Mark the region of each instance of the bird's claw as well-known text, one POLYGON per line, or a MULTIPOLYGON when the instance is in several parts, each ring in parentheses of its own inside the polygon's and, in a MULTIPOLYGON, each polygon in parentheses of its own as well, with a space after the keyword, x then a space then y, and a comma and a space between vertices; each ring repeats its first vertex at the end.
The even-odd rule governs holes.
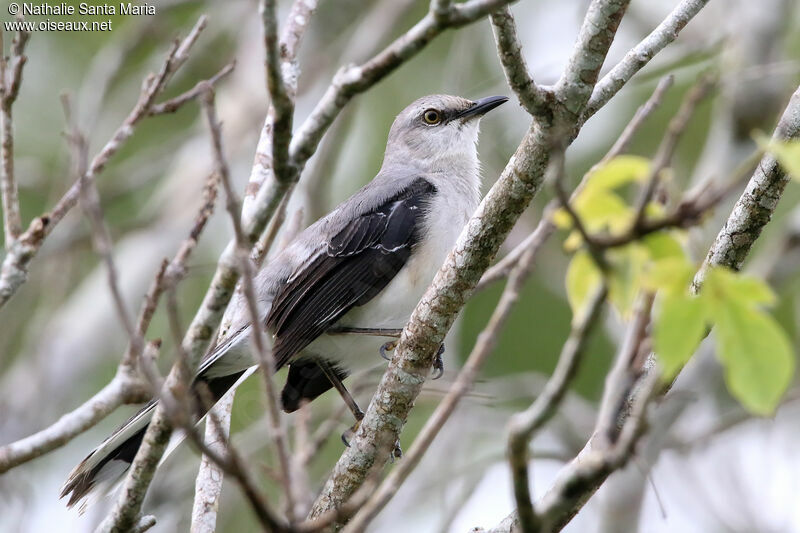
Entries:
POLYGON ((391 361, 392 357, 387 352, 393 351, 396 347, 398 343, 398 339, 384 343, 379 349, 381 357, 387 361, 391 361))
POLYGON ((342 433, 341 437, 342 441, 346 447, 350 447, 350 441, 355 434, 359 427, 362 420, 357 420, 352 426, 342 433))
POLYGON ((445 351, 445 347, 443 343, 439 348, 435 356, 434 361, 432 366, 433 370, 433 374, 432 379, 435 380, 441 378, 444 372, 444 366, 443 355, 445 351))
POLYGON ((392 462, 393 463, 395 459, 399 459, 402 458, 403 454, 400 444, 401 443, 398 439, 395 443, 393 448, 390 454, 390 462, 392 462))
MULTIPOLYGON (((350 447, 350 442, 353 437, 358 429, 360 425, 361 421, 357 420, 354 425, 347 429, 341 436, 342 441, 346 447, 350 447)), ((392 462, 396 459, 400 459, 403 454, 400 444, 399 440, 397 440, 394 445, 390 454, 390 461, 392 462)))

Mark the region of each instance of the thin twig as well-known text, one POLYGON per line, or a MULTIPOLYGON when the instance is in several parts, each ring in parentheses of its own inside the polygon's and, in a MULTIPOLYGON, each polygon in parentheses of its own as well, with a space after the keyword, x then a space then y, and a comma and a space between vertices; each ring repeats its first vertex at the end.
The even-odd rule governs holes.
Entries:
POLYGON ((132 372, 129 368, 120 366, 112 380, 93 396, 76 409, 62 416, 49 427, 15 442, 0 447, 0 474, 60 447, 96 424, 122 405, 128 403, 141 403, 150 399, 150 388, 137 373, 132 372))
POLYGON ((674 83, 674 75, 666 75, 660 79, 654 91, 645 103, 640 106, 613 145, 602 159, 599 164, 605 163, 621 154, 626 152, 635 134, 641 127, 644 122, 661 104, 666 93, 674 83))
POLYGON ((536 531, 539 526, 539 518, 533 508, 529 487, 528 465, 530 458, 529 444, 535 434, 556 412, 580 364, 586 343, 593 327, 597 322, 608 292, 607 287, 603 283, 589 299, 586 309, 578 316, 574 317, 571 331, 568 338, 564 344, 555 369, 540 394, 527 410, 513 415, 509 422, 508 457, 513 478, 514 493, 521 525, 524 531, 536 531))
POLYGON ((232 186, 227 163, 223 152, 221 127, 217 118, 213 98, 213 93, 210 89, 202 98, 201 102, 211 134, 213 151, 216 168, 226 193, 226 208, 234 228, 242 285, 252 326, 250 329, 254 348, 259 361, 266 392, 266 397, 270 423, 270 434, 274 442, 281 469, 281 477, 290 517, 295 508, 293 499, 294 493, 292 486, 290 456, 285 425, 280 413, 280 402, 273 376, 276 370, 276 364, 271 351, 267 346, 262 328, 258 326, 262 322, 255 291, 253 266, 248 254, 248 245, 241 226, 240 213, 241 205, 232 186))
MULTIPOLYGON (((530 235, 503 258, 485 272, 476 288, 476 292, 482 290, 491 284, 506 277, 516 263, 522 256, 526 250, 532 249, 536 254, 557 228, 553 222, 553 216, 560 204, 557 198, 548 203, 537 226, 530 235)), ((586 174, 570 196, 570 202, 574 199, 586 183, 588 177, 597 166, 625 152, 630 141, 646 120, 662 103, 664 95, 671 85, 673 78, 665 75, 659 82, 655 90, 644 104, 638 108, 632 119, 626 126, 620 136, 598 165, 596 165, 586 174)))
POLYGON ((153 116, 164 114, 174 113, 189 101, 197 99, 207 90, 209 86, 214 87, 218 84, 218 82, 232 72, 237 63, 233 61, 222 68, 222 69, 209 79, 199 81, 194 87, 183 93, 175 97, 161 103, 153 105, 149 110, 148 115, 153 116))
POLYGON ((699 80, 691 87, 684 98, 676 115, 671 119, 666 132, 657 151, 635 207, 635 213, 631 226, 635 228, 644 222, 647 208, 659 184, 661 173, 669 167, 679 141, 688 127, 689 121, 693 116, 698 105, 709 93, 717 81, 714 77, 706 74, 701 76, 699 80))
POLYGON ((206 17, 201 17, 187 37, 181 42, 175 42, 170 49, 165 60, 156 74, 151 74, 144 80, 138 100, 132 110, 99 152, 95 155, 84 174, 68 190, 56 204, 50 212, 34 218, 26 231, 21 234, 8 249, 0 271, 0 307, 6 304, 27 278, 29 264, 53 229, 79 201, 81 188, 90 187, 95 178, 100 174, 111 159, 132 136, 138 123, 147 116, 157 97, 163 90, 171 77, 186 60, 191 47, 206 24, 206 17))
POLYGON ((5 247, 7 251, 21 233, 22 227, 18 193, 18 186, 14 172, 14 160, 13 105, 18 96, 22 80, 23 68, 27 60, 24 52, 31 33, 19 29, 11 44, 11 52, 10 79, 8 75, 9 66, 2 44, 2 37, 0 37, 0 178, 2 197, 3 218, 5 234, 5 247))

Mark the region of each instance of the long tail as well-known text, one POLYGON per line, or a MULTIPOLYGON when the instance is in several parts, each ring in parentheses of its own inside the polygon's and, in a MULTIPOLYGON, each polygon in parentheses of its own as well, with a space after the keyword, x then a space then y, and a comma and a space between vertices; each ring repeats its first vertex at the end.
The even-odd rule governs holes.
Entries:
MULTIPOLYGON (((71 507, 79 503, 82 511, 95 500, 111 491, 122 478, 130 466, 143 440, 147 427, 153 416, 158 402, 154 399, 122 425, 75 467, 62 487, 61 498, 69 496, 67 506, 71 507)), ((231 366, 239 368, 227 375, 217 375, 222 365, 213 365, 224 355, 229 359, 237 359, 227 352, 236 344, 228 342, 223 346, 219 346, 213 355, 202 365, 196 381, 201 380, 207 384, 215 401, 219 400, 226 392, 250 375, 251 371, 246 370, 248 365, 240 362, 231 366)), ((167 454, 182 440, 182 436, 176 434, 176 440, 171 442, 167 454)), ((237 335, 239 341, 243 336, 237 335)))

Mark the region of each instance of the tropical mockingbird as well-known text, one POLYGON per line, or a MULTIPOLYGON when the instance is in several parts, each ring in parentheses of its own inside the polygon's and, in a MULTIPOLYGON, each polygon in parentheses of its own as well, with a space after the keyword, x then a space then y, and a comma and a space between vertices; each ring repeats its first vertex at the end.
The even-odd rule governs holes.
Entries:
MULTIPOLYGON (((254 280, 262 323, 268 331, 277 368, 288 365, 288 379, 280 397, 285 411, 290 412, 335 386, 359 420, 362 415, 341 382, 349 374, 371 363, 380 337, 391 339, 403 327, 480 201, 480 178, 476 144, 481 116, 508 100, 500 95, 473 101, 454 96, 434 95, 418 99, 400 113, 391 127, 381 170, 371 182, 304 231, 261 269, 254 280)), ((154 400, 105 440, 74 469, 63 487, 62 496, 69 495, 69 507, 115 482, 130 467, 157 404, 154 400)), ((205 383, 216 401, 255 364, 249 345, 251 323, 244 296, 237 294, 232 302, 231 322, 201 363, 194 381, 205 383)), ((380 350, 393 346, 390 339, 380 350)))

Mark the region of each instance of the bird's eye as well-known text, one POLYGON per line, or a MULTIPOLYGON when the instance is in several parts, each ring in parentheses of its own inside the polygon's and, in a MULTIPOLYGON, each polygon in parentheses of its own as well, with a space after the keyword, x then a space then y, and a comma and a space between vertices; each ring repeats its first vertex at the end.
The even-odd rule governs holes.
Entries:
POLYGON ((433 109, 429 109, 424 112, 423 117, 425 122, 430 125, 435 125, 441 122, 441 115, 437 110, 433 109))

